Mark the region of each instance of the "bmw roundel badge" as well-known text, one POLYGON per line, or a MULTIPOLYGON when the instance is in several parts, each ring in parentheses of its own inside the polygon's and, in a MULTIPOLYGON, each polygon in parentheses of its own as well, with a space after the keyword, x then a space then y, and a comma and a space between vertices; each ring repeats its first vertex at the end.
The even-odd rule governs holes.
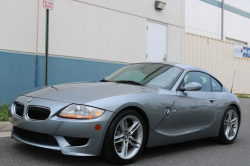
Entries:
POLYGON ((32 98, 31 98, 27 100, 27 102, 31 102, 32 100, 32 98))
POLYGON ((166 115, 169 115, 170 114, 170 110, 168 108, 165 112, 166 115))

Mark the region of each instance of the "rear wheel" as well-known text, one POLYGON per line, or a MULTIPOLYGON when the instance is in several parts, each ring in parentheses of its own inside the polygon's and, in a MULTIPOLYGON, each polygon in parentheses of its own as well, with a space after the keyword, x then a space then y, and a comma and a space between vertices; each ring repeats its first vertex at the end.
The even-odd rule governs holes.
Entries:
POLYGON ((233 142, 236 138, 238 133, 239 125, 239 115, 238 111, 235 107, 229 106, 231 107, 228 107, 224 114, 221 124, 220 132, 218 137, 217 140, 221 143, 225 144, 229 144, 233 143, 233 142))
POLYGON ((145 123, 143 119, 139 113, 133 110, 126 110, 122 112, 116 117, 114 119, 111 123, 109 128, 107 131, 105 140, 103 144, 102 155, 102 157, 106 160, 107 160, 116 164, 129 164, 133 162, 138 156, 141 152, 145 144, 146 136, 146 132, 145 123))

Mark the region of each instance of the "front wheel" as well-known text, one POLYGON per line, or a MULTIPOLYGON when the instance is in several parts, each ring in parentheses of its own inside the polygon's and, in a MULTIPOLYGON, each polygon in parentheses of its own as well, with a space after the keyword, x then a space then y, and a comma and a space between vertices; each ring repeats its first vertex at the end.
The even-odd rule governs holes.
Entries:
POLYGON ((228 107, 224 114, 221 124, 220 132, 218 137, 217 140, 221 143, 225 144, 229 144, 233 143, 233 142, 236 138, 238 133, 239 125, 239 115, 238 111, 235 107, 229 106, 231 107, 228 107))
POLYGON ((145 123, 141 115, 137 112, 133 110, 125 110, 118 115, 117 115, 111 123, 109 128, 107 131, 104 143, 103 142, 102 156, 104 159, 112 162, 116 164, 129 164, 133 162, 138 156, 141 152, 145 144, 146 136, 146 130, 145 123))

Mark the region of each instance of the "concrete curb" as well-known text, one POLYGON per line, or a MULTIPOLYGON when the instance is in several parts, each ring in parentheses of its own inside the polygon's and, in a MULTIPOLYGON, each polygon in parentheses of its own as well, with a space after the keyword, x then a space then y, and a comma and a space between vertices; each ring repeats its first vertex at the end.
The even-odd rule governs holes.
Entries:
POLYGON ((9 131, 7 132, 0 132, 0 138, 3 137, 10 137, 11 136, 11 132, 9 131))
POLYGON ((10 122, 0 122, 0 132, 6 132, 11 131, 12 125, 10 122))

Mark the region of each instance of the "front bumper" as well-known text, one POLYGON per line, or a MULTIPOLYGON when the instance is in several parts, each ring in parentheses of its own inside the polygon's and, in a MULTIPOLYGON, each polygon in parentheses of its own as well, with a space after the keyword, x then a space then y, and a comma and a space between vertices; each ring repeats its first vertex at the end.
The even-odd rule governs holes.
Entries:
POLYGON ((114 115, 114 112, 107 111, 100 117, 96 119, 86 120, 81 120, 61 118, 55 115, 59 110, 72 103, 67 103, 49 100, 35 98, 30 102, 26 101, 31 97, 21 96, 15 101, 24 104, 24 110, 22 118, 18 116, 11 110, 13 116, 10 118, 10 122, 13 124, 14 128, 21 129, 29 132, 35 132, 39 134, 45 134, 54 137, 58 144, 54 145, 47 144, 43 142, 32 141, 32 139, 26 139, 25 137, 21 137, 13 128, 12 133, 12 137, 21 142, 35 146, 56 150, 60 150, 63 154, 67 155, 82 156, 92 156, 99 155, 101 152, 102 145, 105 135, 107 129, 110 122, 114 115), (34 106, 42 106, 51 108, 51 113, 47 119, 42 121, 36 120, 32 120, 27 117, 27 107, 31 105, 34 106), (78 138, 87 138, 88 140, 86 144, 78 146, 71 146, 65 137, 78 138), (99 131, 95 130, 95 126, 98 124, 101 125, 101 129, 99 131))

